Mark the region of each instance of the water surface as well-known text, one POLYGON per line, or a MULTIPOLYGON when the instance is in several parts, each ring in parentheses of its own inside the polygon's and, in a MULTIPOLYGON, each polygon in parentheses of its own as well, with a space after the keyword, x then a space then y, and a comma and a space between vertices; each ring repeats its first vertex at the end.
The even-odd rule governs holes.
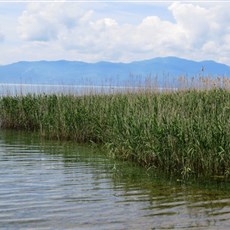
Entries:
POLYGON ((18 132, 0 131, 0 229, 230 229, 230 199, 229 184, 218 182, 206 186, 202 185, 196 186, 186 185, 173 181, 165 180, 155 173, 151 173, 136 166, 122 162, 118 162, 108 158, 101 151, 69 142, 46 141, 39 138, 35 135, 18 132))
POLYGON ((125 86, 121 86, 99 85, 61 85, 63 84, 58 85, 38 84, 14 84, 0 83, 0 96, 11 96, 22 95, 33 94, 37 95, 42 94, 60 94, 69 95, 67 94, 75 95, 79 95, 100 94, 108 94, 126 92, 133 92, 145 89, 145 87, 125 86))
POLYGON ((142 91, 147 89, 150 90, 157 90, 158 92, 163 91, 176 91, 177 89, 178 88, 159 87, 157 88, 150 85, 151 86, 119 86, 113 85, 115 86, 109 85, 64 85, 60 84, 60 85, 37 84, 14 84, 0 83, 0 97, 3 96, 11 96, 32 94, 37 95, 46 94, 59 94, 70 95, 68 94, 80 96, 78 95, 100 94, 108 94, 133 92, 137 92, 142 91))

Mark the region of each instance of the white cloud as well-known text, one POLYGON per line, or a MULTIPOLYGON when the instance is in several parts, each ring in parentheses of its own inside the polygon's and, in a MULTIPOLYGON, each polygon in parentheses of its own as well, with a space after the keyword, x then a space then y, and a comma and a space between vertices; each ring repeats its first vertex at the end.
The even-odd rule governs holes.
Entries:
POLYGON ((186 32, 187 42, 193 52, 193 57, 202 59, 227 60, 230 64, 230 59, 226 51, 230 49, 230 15, 228 11, 230 5, 229 3, 217 4, 211 4, 207 7, 193 4, 189 4, 173 3, 169 8, 172 12, 175 18, 177 25, 181 27, 186 32))
POLYGON ((79 25, 87 21, 90 16, 91 12, 85 12, 76 4, 54 3, 32 3, 28 5, 27 11, 26 9, 19 19, 19 26, 18 30, 20 35, 22 39, 32 41, 45 41, 54 40, 58 38, 59 34, 63 31, 67 30, 66 32, 79 25))
MULTIPOLYGON (((182 4, 177 2, 177 3, 172 4, 169 8, 172 12, 178 25, 186 31, 187 36, 187 40, 191 46, 196 47, 202 47, 203 44, 212 40, 218 40, 220 39, 219 35, 222 34, 222 35, 226 33, 225 28, 226 22, 224 22, 228 17, 229 13, 228 13, 223 9, 227 6, 217 7, 205 8, 198 5, 190 4, 182 4), (225 19, 224 21, 221 19, 225 19)), ((229 21, 227 21, 227 26, 229 26, 229 21)))
POLYGON ((43 60, 48 56, 55 56, 59 59, 81 59, 87 61, 109 60, 114 61, 127 61, 150 58, 157 56, 166 56, 171 55, 197 59, 205 59, 224 60, 230 63, 229 51, 230 49, 230 15, 228 11, 230 4, 226 3, 220 4, 206 4, 178 2, 171 4, 168 8, 174 18, 174 22, 161 19, 160 16, 148 15, 141 22, 134 24, 116 21, 113 17, 99 17, 97 11, 93 11, 93 3, 91 9, 84 7, 84 3, 30 3, 19 19, 19 26, 18 31, 22 40, 31 42, 26 46, 32 50, 38 49, 38 42, 41 42, 39 46, 40 55, 44 56, 43 60), (45 52, 53 52, 52 55, 45 52))

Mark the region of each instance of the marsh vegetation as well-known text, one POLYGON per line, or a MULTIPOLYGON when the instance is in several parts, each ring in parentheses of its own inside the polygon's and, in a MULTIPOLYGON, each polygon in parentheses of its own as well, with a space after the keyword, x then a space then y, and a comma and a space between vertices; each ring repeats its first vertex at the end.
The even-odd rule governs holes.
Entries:
POLYGON ((148 169, 155 168, 163 171, 168 175, 175 175, 183 179, 203 177, 216 177, 227 178, 230 172, 230 92, 227 87, 228 80, 218 78, 214 81, 205 82, 205 79, 201 79, 202 87, 187 87, 187 82, 181 78, 181 87, 174 91, 155 91, 150 88, 134 92, 126 92, 110 94, 92 94, 80 96, 59 94, 47 95, 30 95, 3 96, 0 101, 0 115, 2 127, 7 128, 34 131, 38 131, 42 136, 61 140, 66 139, 78 142, 95 143, 106 148, 112 157, 134 161, 148 169))

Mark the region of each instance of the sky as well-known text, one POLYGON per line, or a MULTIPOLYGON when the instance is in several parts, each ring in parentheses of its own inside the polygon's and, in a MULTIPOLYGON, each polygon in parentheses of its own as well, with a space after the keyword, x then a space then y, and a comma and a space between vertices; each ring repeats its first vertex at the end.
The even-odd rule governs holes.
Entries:
POLYGON ((46 0, 40 1, 9 1, 0 1, 0 65, 12 63, 19 61, 56 60, 72 60, 90 62, 106 61, 119 62, 129 62, 150 59, 156 57, 175 56, 198 61, 205 60, 212 60, 230 65, 230 1, 224 1, 121 1, 117 0, 111 1, 50 1, 46 0))

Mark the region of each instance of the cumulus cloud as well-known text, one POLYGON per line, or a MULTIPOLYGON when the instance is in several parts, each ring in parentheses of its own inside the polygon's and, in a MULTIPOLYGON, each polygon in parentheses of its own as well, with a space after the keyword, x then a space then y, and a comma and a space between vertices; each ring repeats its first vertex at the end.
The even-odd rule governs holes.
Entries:
POLYGON ((202 6, 191 4, 174 3, 169 7, 176 21, 176 23, 181 29, 185 31, 186 37, 186 41, 190 48, 194 53, 193 55, 197 57, 213 59, 217 59, 218 56, 221 62, 221 56, 225 55, 227 50, 229 53, 230 45, 230 16, 227 9, 230 5, 229 3, 217 4, 210 4, 209 7, 202 6))
POLYGON ((77 26, 87 20, 91 12, 85 12, 76 4, 52 3, 32 3, 28 5, 27 11, 26 9, 23 13, 19 19, 19 25, 18 30, 20 35, 22 39, 32 41, 46 41, 58 39, 59 33, 67 32, 73 28, 77 26))
MULTIPOLYGON (((181 4, 177 2, 177 3, 172 4, 169 8, 172 12, 176 21, 177 25, 179 26, 186 32, 187 40, 192 46, 198 47, 203 45, 204 43, 213 39, 218 39, 220 34, 225 33, 223 30, 223 24, 222 20, 219 20, 218 16, 221 15, 216 12, 216 7, 206 9, 200 6, 191 4, 181 4)), ((223 12, 218 12, 222 15, 223 12)))
POLYGON ((92 10, 85 9, 84 4, 74 3, 30 3, 19 19, 19 25, 18 32, 23 40, 34 42, 42 42, 52 44, 51 47, 57 47, 65 53, 65 58, 72 57, 75 55, 76 59, 82 57, 90 61, 99 60, 128 61, 138 59, 150 58, 156 56, 163 56, 172 55, 198 59, 207 58, 214 58, 222 52, 222 60, 227 60, 230 47, 230 15, 228 12, 229 3, 219 4, 211 4, 207 5, 177 2, 171 4, 168 9, 174 17, 174 21, 162 20, 159 16, 149 15, 137 24, 119 23, 113 18, 107 17, 98 18, 97 13, 92 10))

